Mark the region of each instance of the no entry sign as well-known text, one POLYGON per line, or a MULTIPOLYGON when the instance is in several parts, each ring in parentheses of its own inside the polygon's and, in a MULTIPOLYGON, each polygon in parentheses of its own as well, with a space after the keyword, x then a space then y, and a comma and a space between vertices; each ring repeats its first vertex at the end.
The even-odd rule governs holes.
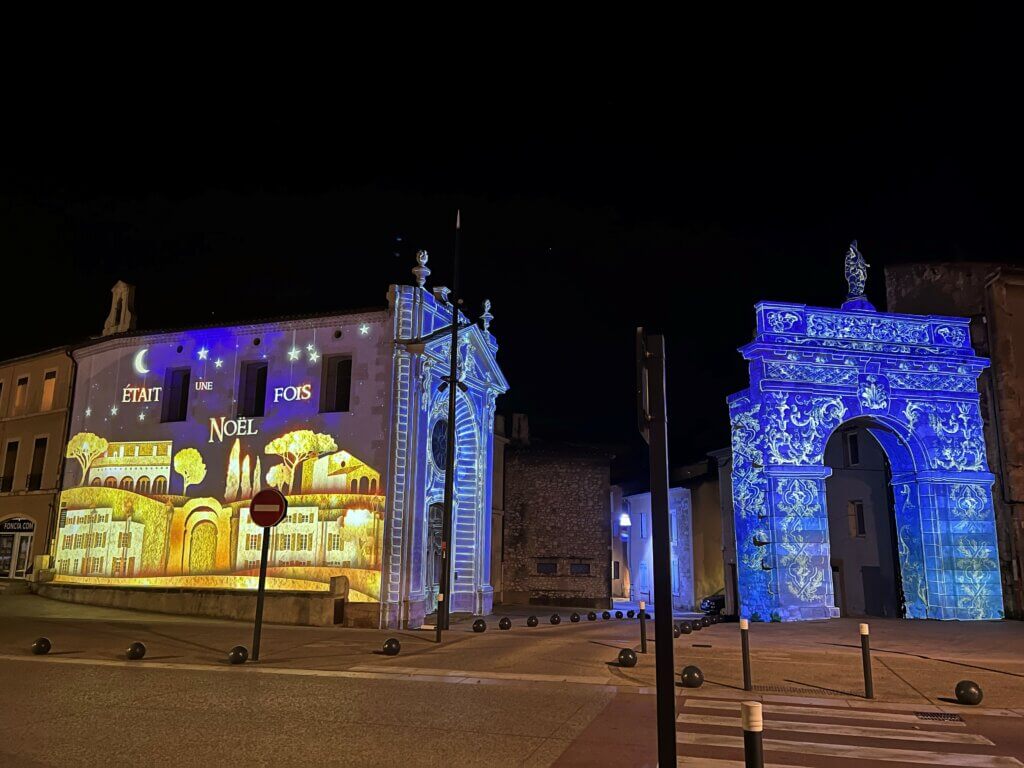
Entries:
POLYGON ((274 527, 284 519, 287 509, 287 502, 285 498, 278 490, 272 488, 259 491, 252 500, 250 508, 250 516, 254 523, 263 527, 274 527))

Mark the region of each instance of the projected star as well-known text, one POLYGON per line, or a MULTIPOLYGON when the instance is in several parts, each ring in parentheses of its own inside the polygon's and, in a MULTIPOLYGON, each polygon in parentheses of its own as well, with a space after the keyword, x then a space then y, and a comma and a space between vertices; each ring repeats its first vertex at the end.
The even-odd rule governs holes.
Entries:
POLYGON ((219 358, 213 363, 215 364, 215 368, 220 369, 223 365, 223 360, 219 358))
POLYGON ((145 414, 144 412, 140 412, 138 416, 138 418, 140 421, 144 421, 145 419, 145 414))
POLYGON ((92 410, 91 412, 91 407, 87 407, 84 412, 86 417, 87 417, 91 416, 92 410))
POLYGON ((118 412, 118 409, 116 405, 111 407, 110 412, 111 416, 116 416, 118 412))
POLYGON ((306 346, 307 353, 308 352, 314 352, 314 348, 313 344, 310 344, 306 346))
POLYGON ((309 354, 309 361, 312 363, 316 363, 320 357, 319 353, 312 349, 309 354))
POLYGON ((370 328, 368 324, 364 323, 359 327, 359 331, 361 335, 368 335, 370 328))
POLYGON ((294 361, 298 359, 300 355, 301 351, 297 347, 293 347, 288 353, 289 360, 294 361))
POLYGON ((208 357, 209 350, 203 347, 198 350, 197 355, 200 360, 206 360, 208 357))

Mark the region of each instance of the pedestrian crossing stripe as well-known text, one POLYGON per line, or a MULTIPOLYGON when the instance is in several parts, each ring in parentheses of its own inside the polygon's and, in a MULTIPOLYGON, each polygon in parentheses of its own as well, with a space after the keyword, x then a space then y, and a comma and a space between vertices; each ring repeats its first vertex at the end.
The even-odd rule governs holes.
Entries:
MULTIPOLYGON (((870 726, 859 726, 772 719, 765 722, 765 730, 769 732, 780 731, 795 731, 807 733, 865 738, 888 739, 994 746, 993 742, 981 735, 969 733, 949 733, 941 731, 917 730, 898 728, 881 728, 870 726)), ((676 719, 679 723, 714 726, 739 726, 740 720, 738 716, 732 717, 692 714, 682 714, 676 719)))
MULTIPOLYGON (((855 759, 863 761, 872 760, 895 762, 916 763, 945 766, 958 766, 962 768, 1024 768, 1024 763, 1013 757, 994 755, 940 752, 928 750, 912 750, 854 744, 849 745, 764 738, 762 743, 766 752, 792 752, 807 756, 818 756, 855 759)), ((743 738, 739 736, 726 736, 714 734, 684 732, 677 735, 677 742, 686 745, 743 749, 743 738)))
MULTIPOLYGON (((922 724, 922 720, 917 715, 888 712, 881 712, 865 710, 861 711, 848 709, 774 704, 762 704, 762 711, 767 714, 798 714, 811 717, 833 718, 863 720, 877 720, 885 722, 922 724)), ((709 700, 688 699, 684 706, 688 708, 739 711, 740 702, 724 702, 709 700)), ((929 723, 945 727, 950 726, 964 728, 967 724, 963 721, 943 721, 929 723)))

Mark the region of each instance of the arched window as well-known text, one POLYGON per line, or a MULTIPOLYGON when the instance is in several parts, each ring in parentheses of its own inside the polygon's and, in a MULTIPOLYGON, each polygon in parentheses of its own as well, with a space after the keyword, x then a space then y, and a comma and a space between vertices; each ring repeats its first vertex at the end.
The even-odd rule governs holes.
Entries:
POLYGON ((163 476, 158 476, 153 480, 152 492, 155 494, 165 494, 167 490, 167 478, 163 476))
POLYGON ((369 490, 370 494, 377 494, 377 482, 376 478, 371 478, 370 481, 369 490))
POLYGON ((107 478, 104 482, 105 487, 117 488, 117 479, 112 476, 107 478))
POLYGON ((101 478, 97 477, 94 477, 89 485, 94 486, 101 486, 102 484, 101 478))
POLYGON ((358 493, 358 483, 357 479, 353 478, 350 482, 350 493, 358 493))
POLYGON ((150 491, 150 479, 146 476, 141 476, 136 482, 136 492, 140 494, 148 494, 150 491))
POLYGON ((369 491, 369 478, 365 476, 360 479, 359 484, 359 493, 363 494, 367 494, 369 491))
POLYGON ((131 477, 125 477, 121 479, 120 488, 123 490, 132 490, 133 482, 131 477))

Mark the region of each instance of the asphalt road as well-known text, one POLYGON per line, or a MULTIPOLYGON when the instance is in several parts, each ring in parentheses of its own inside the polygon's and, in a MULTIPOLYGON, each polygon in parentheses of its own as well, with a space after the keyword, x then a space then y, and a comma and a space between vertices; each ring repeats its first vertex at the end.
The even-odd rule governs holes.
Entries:
MULTIPOLYGON (((430 633, 266 626, 261 663, 229 666, 225 650, 236 644, 251 645, 251 625, 66 605, 28 596, 0 597, 0 687, 5 705, 0 724, 0 767, 154 765, 230 767, 260 765, 440 766, 573 765, 653 766, 655 761, 654 653, 629 670, 613 663, 619 648, 638 645, 636 621, 568 623, 526 629, 523 612, 514 612, 514 630, 473 634, 468 621, 457 622, 440 647, 430 633), (52 638, 55 647, 49 656, 33 657, 27 647, 39 634, 52 638), (126 662, 123 648, 137 638, 149 648, 144 661, 126 662), (388 658, 376 652, 390 634, 402 639, 402 654, 388 658)), ((845 637, 857 626, 833 622, 802 626, 755 626, 755 693, 738 691, 737 625, 721 624, 675 641, 676 665, 699 663, 709 682, 678 702, 680 764, 730 768, 743 758, 736 702, 752 696, 780 709, 765 713, 769 762, 787 766, 876 765, 967 765, 1019 768, 1024 751, 1024 669, 1019 650, 1023 627, 1012 622, 980 626, 912 622, 877 624, 876 702, 865 702, 858 692, 859 649, 845 637), (977 677, 987 689, 984 712, 942 701, 955 679, 977 677), (959 712, 964 722, 935 720, 959 712)))

